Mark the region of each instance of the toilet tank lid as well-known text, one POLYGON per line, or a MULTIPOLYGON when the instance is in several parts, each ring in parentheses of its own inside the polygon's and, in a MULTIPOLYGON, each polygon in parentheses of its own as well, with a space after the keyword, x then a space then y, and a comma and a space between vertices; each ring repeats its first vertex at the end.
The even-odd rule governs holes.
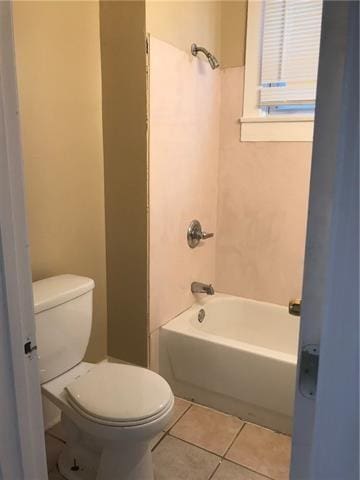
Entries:
POLYGON ((33 283, 34 313, 39 313, 74 299, 92 290, 95 285, 93 280, 89 278, 70 274, 65 274, 63 275, 55 276, 40 280, 33 283))

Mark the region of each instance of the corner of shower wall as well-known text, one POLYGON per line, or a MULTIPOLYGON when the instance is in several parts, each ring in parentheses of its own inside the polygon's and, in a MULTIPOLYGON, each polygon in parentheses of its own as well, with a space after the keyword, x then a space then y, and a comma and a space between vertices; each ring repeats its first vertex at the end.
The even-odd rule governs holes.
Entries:
POLYGON ((198 219, 206 230, 216 232, 217 199, 220 117, 220 71, 211 69, 208 63, 163 41, 150 36, 149 95, 149 212, 150 236, 149 249, 150 313, 150 364, 152 369, 158 370, 159 328, 180 313, 192 305, 194 298, 190 290, 192 280, 215 284, 215 251, 216 237, 208 240, 195 249, 190 249, 186 240, 187 229, 192 219, 198 219))

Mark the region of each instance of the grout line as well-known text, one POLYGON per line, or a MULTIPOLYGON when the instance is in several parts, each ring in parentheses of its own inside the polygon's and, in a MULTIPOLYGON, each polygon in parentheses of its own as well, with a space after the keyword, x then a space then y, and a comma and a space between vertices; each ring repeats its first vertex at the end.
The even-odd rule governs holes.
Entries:
POLYGON ((274 478, 267 476, 267 475, 260 472, 252 469, 247 466, 238 463, 230 459, 227 458, 223 460, 225 460, 228 462, 233 464, 234 465, 239 466, 252 473, 254 473, 267 480, 275 480, 274 478))
POLYGON ((252 469, 247 466, 244 465, 232 460, 228 458, 226 458, 226 456, 233 445, 244 429, 247 423, 245 421, 237 434, 226 451, 223 457, 223 461, 224 460, 231 462, 232 464, 240 466, 251 472, 255 473, 262 476, 266 479, 273 480, 272 478, 265 475, 258 471, 252 469))
MULTIPOLYGON (((279 430, 277 430, 268 426, 265 426, 261 424, 245 419, 237 415, 225 412, 206 405, 207 404, 198 403, 193 400, 183 399, 190 402, 195 406, 197 406, 228 416, 236 418, 240 420, 245 423, 270 431, 277 434, 292 438, 292 433, 285 433, 279 430)), ((182 397, 177 397, 180 398, 182 397)))
POLYGON ((216 453, 198 445, 196 445, 188 441, 174 435, 170 433, 168 433, 168 437, 169 435, 170 437, 181 441, 196 448, 201 449, 201 450, 211 454, 219 458, 219 460, 222 460, 222 458, 220 454, 216 453))
POLYGON ((184 411, 170 427, 166 430, 165 429, 166 433, 169 433, 172 428, 179 422, 188 411, 192 408, 193 404, 191 402, 189 405, 184 411))
MULTIPOLYGON (((254 422, 253 421, 243 420, 244 421, 249 424, 271 432, 274 433, 288 437, 292 439, 292 433, 285 433, 279 430, 262 425, 254 422)), ((239 418, 242 420, 240 417, 239 418)))
POLYGON ((222 461, 222 458, 218 464, 215 469, 210 476, 208 480, 209 480, 213 479, 216 473, 219 469, 221 465, 222 461))
MULTIPOLYGON (((176 421, 173 425, 167 432, 170 437, 175 438, 189 445, 193 446, 213 455, 217 456, 220 460, 217 466, 210 476, 208 480, 210 480, 213 478, 220 467, 221 463, 225 460, 233 464, 241 467, 251 472, 261 476, 267 480, 273 480, 272 478, 258 471, 252 469, 242 464, 236 462, 225 457, 233 445, 244 429, 247 423, 249 423, 258 426, 257 424, 250 422, 245 421, 239 417, 221 412, 210 407, 196 403, 193 400, 190 405, 176 421), (225 415, 231 416, 235 418, 239 418, 243 423, 239 430, 225 451, 224 455, 220 455, 216 453, 177 436, 171 433, 170 431, 179 421, 193 406, 198 406, 212 410, 218 413, 222 413, 225 415)), ((159 443, 166 437, 164 435, 161 439, 159 443)), ((273 432, 275 431, 268 428, 266 429, 273 432)), ((260 428, 266 428, 265 426, 260 428)))
POLYGON ((191 404, 192 402, 193 406, 197 406, 201 408, 215 412, 225 416, 230 417, 236 418, 244 422, 246 421, 244 420, 238 416, 213 408, 215 407, 208 406, 205 404, 200 403, 196 402, 193 400, 191 400, 191 404))
MULTIPOLYGON (((240 419, 243 423, 239 430, 230 443, 230 444, 225 451, 224 454, 219 454, 198 445, 177 436, 171 432, 172 429, 190 409, 194 406, 199 406, 206 409, 211 410, 217 413, 220 413, 229 417, 238 418, 232 415, 221 412, 210 407, 207 407, 203 405, 195 403, 193 400, 190 405, 176 421, 172 426, 167 432, 168 435, 172 437, 182 441, 190 445, 197 447, 206 452, 216 456, 223 460, 235 441, 238 437, 244 428, 247 423, 240 419)), ((160 440, 161 442, 164 437, 160 440)), ((219 464, 220 466, 221 460, 219 464)))
MULTIPOLYGON (((176 420, 168 429, 162 431, 164 434, 160 439, 154 446, 151 450, 152 451, 154 451, 158 446, 165 438, 168 435, 170 435, 170 431, 181 419, 191 408, 193 405, 189 400, 189 404, 176 420)), ((184 400, 186 399, 181 399, 184 400)))
MULTIPOLYGON (((274 480, 274 479, 258 471, 252 469, 242 464, 236 462, 230 459, 223 457, 216 453, 198 445, 196 445, 188 441, 171 434, 171 433, 166 434, 172 438, 176 439, 194 447, 213 455, 218 457, 219 461, 218 465, 208 480, 211 480, 223 461, 227 461, 237 466, 239 466, 251 472, 261 476, 267 480, 274 480)), ((226 455, 231 447, 242 431, 247 423, 245 423, 238 432, 230 446, 227 450, 225 454, 226 455)), ((163 437, 161 441, 165 438, 163 437)))
POLYGON ((239 436, 241 432, 242 432, 245 427, 246 423, 244 422, 242 426, 240 428, 236 435, 235 435, 233 439, 230 443, 230 444, 226 450, 222 458, 225 459, 227 454, 239 436))
POLYGON ((164 439, 168 434, 168 432, 166 432, 162 431, 163 435, 164 434, 156 443, 151 449, 151 452, 153 452, 164 439))

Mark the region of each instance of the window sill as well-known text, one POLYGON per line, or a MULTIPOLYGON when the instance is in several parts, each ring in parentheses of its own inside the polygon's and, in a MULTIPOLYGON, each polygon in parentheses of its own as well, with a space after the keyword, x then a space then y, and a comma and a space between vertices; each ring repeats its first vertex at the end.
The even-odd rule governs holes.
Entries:
POLYGON ((247 142, 254 141, 293 141, 308 142, 313 140, 313 129, 314 121, 313 117, 305 116, 291 116, 260 117, 243 117, 240 119, 241 127, 241 141, 247 142))

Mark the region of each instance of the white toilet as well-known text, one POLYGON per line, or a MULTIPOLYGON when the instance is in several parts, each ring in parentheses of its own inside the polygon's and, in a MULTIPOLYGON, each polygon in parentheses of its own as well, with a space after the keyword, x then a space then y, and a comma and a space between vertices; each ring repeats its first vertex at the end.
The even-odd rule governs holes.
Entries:
POLYGON ((33 288, 39 362, 42 393, 62 411, 61 418, 66 437, 66 445, 58 460, 59 471, 68 480, 154 480, 150 448, 150 442, 166 425, 170 419, 174 402, 172 391, 164 379, 148 369, 129 365, 108 363, 94 364, 82 362, 88 343, 92 321, 92 293, 95 285, 92 279, 73 275, 61 275, 34 282, 33 288))

